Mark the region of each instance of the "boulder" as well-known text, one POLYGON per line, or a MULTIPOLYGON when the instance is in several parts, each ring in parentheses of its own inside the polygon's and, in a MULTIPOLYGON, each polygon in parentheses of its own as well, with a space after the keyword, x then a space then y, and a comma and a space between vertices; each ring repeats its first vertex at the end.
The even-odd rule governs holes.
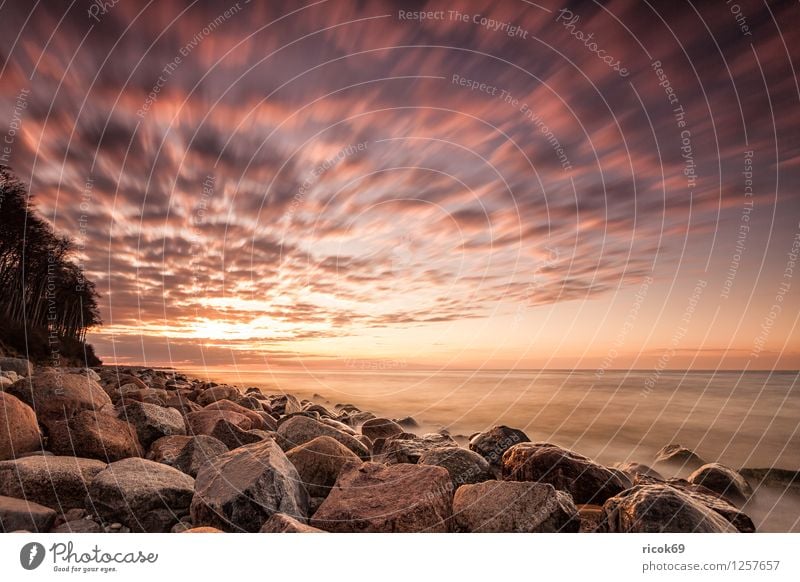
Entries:
POLYGON ((277 420, 276 425, 278 428, 283 424, 296 416, 301 416, 313 419, 314 420, 320 421, 321 419, 320 415, 317 412, 301 411, 282 416, 277 420))
POLYGON ((266 430, 271 431, 277 431, 277 422, 274 417, 270 414, 266 412, 257 412, 261 418, 266 430))
POLYGON ((121 387, 131 385, 136 389, 148 389, 149 387, 145 382, 132 374, 122 373, 112 370, 103 371, 100 375, 102 385, 107 391, 112 398, 118 393, 121 387))
POLYGON ((440 466, 446 469, 450 475, 455 490, 462 485, 479 483, 493 479, 494 477, 491 467, 487 461, 476 452, 465 449, 453 447, 442 447, 433 449, 423 452, 418 461, 419 465, 431 465, 440 466))
POLYGON ((496 426, 489 430, 479 433, 470 439, 469 448, 484 457, 491 466, 498 468, 501 466, 503 454, 511 447, 520 443, 529 442, 531 441, 523 431, 501 425, 496 426))
POLYGON ((166 406, 166 401, 170 399, 171 393, 164 390, 156 389, 140 389, 131 384, 129 384, 120 389, 122 397, 111 397, 115 403, 122 401, 135 401, 162 406, 166 406))
POLYGON ((275 513, 284 513, 304 520, 308 510, 308 497, 297 471, 277 444, 269 438, 261 442, 245 446, 216 457, 201 468, 197 476, 195 493, 191 506, 191 517, 194 524, 210 525, 226 531, 257 532, 268 518, 275 513))
POLYGON ((599 504, 628 488, 632 484, 621 474, 610 470, 579 454, 552 444, 551 443, 521 443, 513 446, 504 453, 502 460, 502 474, 504 479, 516 481, 535 481, 552 484, 556 489, 569 492, 575 502, 581 504, 594 503, 599 504))
POLYGON ((217 528, 212 527, 208 526, 201 526, 183 530, 181 533, 188 533, 192 534, 199 533, 224 533, 223 531, 217 528))
POLYGON ((304 406, 304 411, 311 412, 315 412, 321 417, 326 417, 331 419, 336 418, 337 415, 330 411, 330 410, 319 404, 310 403, 304 406))
POLYGON ((130 457, 141 457, 143 452, 135 430, 130 424, 108 414, 98 413, 88 410, 82 410, 66 421, 52 422, 49 427, 48 447, 55 455, 69 455, 111 462, 130 457))
POLYGON ((331 437, 321 436, 289 450, 286 455, 289 460, 295 466, 308 493, 312 497, 326 497, 335 483, 344 465, 350 462, 360 462, 359 457, 349 449, 331 437))
POLYGON ((682 479, 670 479, 664 482, 642 475, 637 475, 634 482, 635 485, 668 485, 689 496, 695 501, 714 511, 731 523, 737 530, 743 533, 751 533, 756 531, 755 525, 749 516, 738 509, 734 505, 706 487, 694 484, 682 479))
POLYGON ((244 408, 257 412, 269 412, 269 406, 264 407, 266 403, 259 399, 251 395, 240 395, 234 402, 238 405, 244 408))
POLYGON ((117 415, 119 419, 129 423, 135 428, 140 444, 145 448, 149 447, 154 441, 164 436, 181 435, 186 435, 186 427, 182 414, 175 409, 162 407, 157 405, 133 401, 117 408, 117 415))
POLYGON ((256 429, 250 430, 244 430, 233 424, 224 420, 221 420, 216 423, 211 431, 208 435, 224 443, 229 450, 264 440, 269 435, 264 431, 256 429))
POLYGON ((26 530, 32 532, 45 533, 50 530, 56 518, 57 511, 31 501, 0 495, 0 532, 10 532, 18 530, 26 530))
POLYGON ((31 364, 27 359, 11 357, 0 357, 0 371, 5 372, 13 372, 19 376, 25 377, 33 375, 33 368, 31 364))
POLYGON ((343 423, 351 427, 356 427, 370 420, 377 418, 373 413, 364 411, 365 412, 357 412, 349 414, 346 414, 339 416, 339 420, 343 423))
POLYGON ((324 417, 320 417, 316 419, 321 423, 336 429, 344 433, 348 434, 357 438, 358 439, 363 436, 353 428, 342 422, 330 418, 324 417))
POLYGON ((226 410, 210 410, 204 409, 197 412, 189 413, 186 417, 188 430, 188 434, 192 434, 199 435, 212 433, 216 424, 221 421, 225 421, 238 427, 244 430, 250 430, 252 427, 252 421, 247 416, 237 412, 226 410))
POLYGON ((655 460, 657 465, 661 465, 674 470, 684 470, 691 472, 705 464, 705 462, 693 451, 679 444, 671 444, 664 447, 657 452, 655 460))
POLYGON ((195 478, 202 465, 229 451, 228 447, 218 439, 207 435, 198 436, 167 436, 159 439, 153 443, 147 455, 147 459, 173 467, 195 478))
POLYGON ((400 419, 393 420, 404 429, 412 429, 419 428, 419 423, 412 417, 408 416, 400 419))
POLYGON ((204 409, 194 402, 188 399, 186 395, 180 392, 172 392, 164 402, 164 406, 174 409, 181 413, 184 417, 191 413, 200 411, 204 409))
POLYGON ((139 458, 129 458, 109 464, 91 480, 86 501, 86 509, 98 515, 105 522, 122 524, 134 532, 169 532, 171 527, 188 511, 194 492, 194 479, 184 473, 166 465, 139 458))
POLYGON ((374 443, 373 452, 375 460, 386 464, 403 463, 409 463, 414 464, 418 462, 423 453, 434 449, 447 448, 455 448, 459 446, 451 437, 437 433, 430 433, 419 437, 410 433, 403 433, 384 439, 380 439, 374 443))
POLYGON ((735 528, 726 520, 718 514, 696 501, 690 496, 668 485, 655 484, 651 485, 638 485, 606 500, 603 506, 609 533, 625 532, 640 533, 723 533, 736 532, 735 528))
POLYGON ((39 422, 49 428, 50 422, 68 420, 81 411, 93 411, 111 408, 111 400, 97 383, 83 375, 77 374, 66 374, 56 371, 47 371, 19 381, 6 389, 8 393, 18 398, 34 409, 39 422))
POLYGON ((351 435, 313 419, 303 416, 294 416, 278 426, 277 433, 281 438, 282 447, 287 450, 311 441, 320 436, 327 436, 334 439, 352 451, 362 459, 369 460, 370 453, 366 446, 351 435))
POLYGON ((5 495, 26 500, 63 511, 84 505, 84 499, 88 490, 88 482, 107 465, 99 460, 62 456, 31 456, 11 461, 0 462, 0 490, 5 495))
POLYGON ((403 428, 392 420, 381 418, 374 418, 365 422, 361 427, 361 433, 374 441, 380 438, 388 438, 405 432, 403 428))
POLYGON ((36 416, 32 408, 11 394, 0 392, 0 461, 15 458, 23 454, 42 449, 41 435, 36 416))
POLYGON ((716 493, 735 504, 741 506, 752 494, 752 489, 745 479, 733 469, 717 463, 710 463, 702 466, 693 472, 688 478, 689 482, 697 485, 701 485, 716 493))
POLYGON ((577 508, 568 494, 557 490, 551 485, 544 483, 512 482, 505 481, 486 481, 481 483, 463 485, 456 490, 453 505, 453 519, 454 527, 457 531, 490 533, 577 532, 580 526, 580 520, 577 508))
POLYGON ((284 394, 280 395, 270 395, 270 405, 273 411, 274 412, 280 415, 286 415, 301 412, 303 409, 302 405, 296 397, 290 394, 284 394))
POLYGON ((328 531, 339 532, 447 532, 452 514, 452 483, 448 472, 441 467, 404 464, 386 465, 368 462, 348 464, 344 467, 333 489, 314 515, 310 525, 328 531))
POLYGON ((86 376, 90 379, 96 382, 100 383, 102 379, 100 375, 91 368, 83 367, 61 367, 59 368, 63 373, 80 374, 86 376))
POLYGON ((243 415, 250 419, 251 423, 250 428, 255 429, 268 430, 268 426, 264 421, 261 415, 255 411, 244 407, 229 400, 218 400, 204 407, 204 410, 226 410, 238 413, 243 415))
POLYGON ((198 396, 196 401, 199 405, 204 407, 214 402, 222 400, 229 400, 237 398, 241 395, 240 391, 236 388, 232 386, 222 385, 218 385, 205 390, 198 396))
POLYGON ((635 477, 637 475, 645 475, 660 480, 664 480, 664 477, 657 471, 646 465, 634 462, 627 462, 623 463, 616 463, 611 467, 622 471, 631 477, 635 477))
POLYGON ((274 513, 263 525, 260 530, 261 533, 327 533, 322 530, 307 525, 290 516, 280 513, 274 513))

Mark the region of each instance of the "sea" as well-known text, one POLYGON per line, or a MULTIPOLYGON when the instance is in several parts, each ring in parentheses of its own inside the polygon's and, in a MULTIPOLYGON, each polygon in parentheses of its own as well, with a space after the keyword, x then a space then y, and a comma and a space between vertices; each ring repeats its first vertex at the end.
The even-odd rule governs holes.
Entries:
MULTIPOLYGON (((552 442, 609 465, 618 462, 636 462, 652 465, 658 449, 675 442, 691 449, 708 462, 718 462, 731 467, 800 469, 800 373, 796 371, 679 371, 625 370, 484 370, 256 370, 230 369, 222 371, 186 370, 191 375, 245 387, 254 386, 266 393, 287 392, 328 406, 349 403, 383 417, 398 419, 411 416, 421 426, 413 432, 434 432, 443 429, 462 441, 475 433, 500 424, 524 430, 531 440, 552 442)), ((747 511, 761 531, 800 531, 800 500, 785 492, 761 490, 747 511)))

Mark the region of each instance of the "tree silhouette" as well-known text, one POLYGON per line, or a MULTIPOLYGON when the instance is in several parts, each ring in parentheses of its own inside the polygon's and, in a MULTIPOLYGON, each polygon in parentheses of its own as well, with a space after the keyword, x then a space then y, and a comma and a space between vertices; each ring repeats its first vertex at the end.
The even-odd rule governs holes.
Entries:
POLYGON ((88 329, 101 323, 97 301, 99 296, 94 284, 86 278, 81 268, 71 259, 76 247, 71 239, 56 233, 50 224, 39 216, 25 187, 14 175, 8 167, 0 165, 0 317, 8 322, 20 324, 26 327, 43 328, 61 337, 83 342, 88 329))

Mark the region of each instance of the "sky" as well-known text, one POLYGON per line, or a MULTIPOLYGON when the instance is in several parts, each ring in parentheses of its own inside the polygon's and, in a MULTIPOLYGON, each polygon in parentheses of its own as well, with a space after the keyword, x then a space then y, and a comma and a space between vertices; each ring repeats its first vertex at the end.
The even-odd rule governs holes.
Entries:
POLYGON ((454 2, 129 2, 0 2, 0 158, 29 186, 43 215, 78 244, 77 258, 100 289, 103 324, 88 336, 105 363, 215 367, 462 368, 713 369, 795 369, 800 367, 800 268, 795 265, 800 244, 800 27, 800 7, 794 2, 454 2))

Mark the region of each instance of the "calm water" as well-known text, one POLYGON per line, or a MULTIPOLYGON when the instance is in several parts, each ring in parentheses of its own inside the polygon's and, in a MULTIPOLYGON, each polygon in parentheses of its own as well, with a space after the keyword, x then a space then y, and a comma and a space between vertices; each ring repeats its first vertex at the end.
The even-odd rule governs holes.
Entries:
MULTIPOLYGON (((593 371, 444 371, 369 371, 235 372, 211 373, 194 370, 190 374, 245 386, 258 386, 268 393, 284 391, 321 402, 354 404, 381 416, 393 418, 412 416, 424 427, 416 432, 446 428, 454 435, 468 435, 500 423, 523 429, 532 440, 545 440, 570 448, 606 464, 623 460, 651 464, 657 450, 668 443, 679 443, 691 448, 708 461, 717 461, 733 467, 776 467, 800 470, 800 393, 798 373, 724 372, 663 372, 652 389, 645 388, 650 371, 608 371, 598 379, 593 371)), ((781 499, 769 501, 767 508, 750 508, 774 530, 797 529, 800 507, 781 499)))

